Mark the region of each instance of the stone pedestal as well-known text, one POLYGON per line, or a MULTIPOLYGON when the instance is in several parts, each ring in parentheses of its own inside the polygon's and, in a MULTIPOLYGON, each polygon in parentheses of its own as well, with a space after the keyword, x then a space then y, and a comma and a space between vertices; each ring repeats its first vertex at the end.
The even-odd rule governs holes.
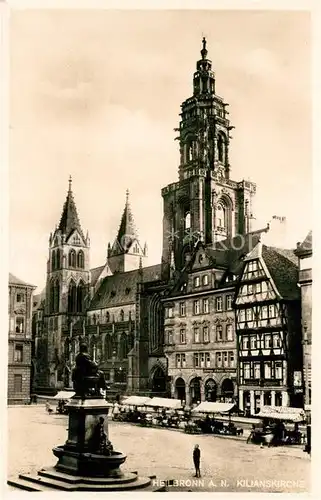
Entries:
POLYGON ((58 462, 55 468, 59 471, 78 475, 82 475, 96 477, 120 477, 123 475, 118 467, 126 461, 126 456, 122 453, 113 451, 109 456, 98 452, 97 446, 94 442, 95 430, 102 420, 103 430, 108 440, 108 413, 109 409, 112 405, 103 399, 87 399, 83 401, 77 397, 72 399, 68 405, 69 415, 68 437, 65 445, 55 447, 53 450, 54 455, 58 458, 58 462))
POLYGON ((75 396, 68 405, 69 415, 68 436, 64 445, 57 446, 53 450, 54 455, 58 458, 57 464, 53 467, 42 468, 37 474, 20 474, 18 479, 14 481, 8 481, 8 485, 28 491, 62 490, 67 491, 127 491, 139 489, 146 491, 166 491, 166 487, 153 486, 151 477, 142 478, 137 476, 137 472, 122 472, 120 466, 126 461, 126 454, 113 450, 111 444, 108 440, 108 411, 112 405, 103 399, 89 398, 84 400, 75 396), (107 442, 107 447, 99 445, 107 442))

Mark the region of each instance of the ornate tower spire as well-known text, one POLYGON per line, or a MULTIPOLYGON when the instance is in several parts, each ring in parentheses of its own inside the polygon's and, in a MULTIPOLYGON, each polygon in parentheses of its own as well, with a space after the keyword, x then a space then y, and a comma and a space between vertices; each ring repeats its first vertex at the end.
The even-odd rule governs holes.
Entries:
POLYGON ((107 254, 108 258, 108 263, 112 273, 121 272, 126 272, 130 270, 139 269, 140 263, 140 259, 145 259, 147 256, 147 252, 141 245, 138 238, 138 233, 135 226, 132 212, 129 200, 129 191, 127 188, 126 193, 126 199, 117 236, 112 245, 108 246, 107 254))
POLYGON ((133 240, 139 238, 135 227, 134 220, 129 201, 129 191, 127 188, 126 193, 126 198, 125 207, 123 212, 119 229, 117 237, 118 242, 124 250, 130 246, 133 240))
POLYGON ((194 92, 194 96, 198 95, 211 94, 215 94, 215 75, 212 69, 212 64, 211 60, 207 59, 208 51, 206 47, 207 43, 206 39, 207 38, 203 37, 202 42, 201 59, 197 61, 197 70, 194 74, 193 83, 194 92))
POLYGON ((85 241, 83 232, 80 223, 75 202, 74 199, 72 189, 71 187, 72 183, 72 179, 70 175, 69 180, 68 191, 66 200, 64 204, 62 214, 58 228, 66 238, 76 229, 85 241))
POLYGON ((206 39, 204 36, 202 40, 203 47, 201 51, 202 58, 203 60, 206 59, 208 52, 206 48, 206 39))

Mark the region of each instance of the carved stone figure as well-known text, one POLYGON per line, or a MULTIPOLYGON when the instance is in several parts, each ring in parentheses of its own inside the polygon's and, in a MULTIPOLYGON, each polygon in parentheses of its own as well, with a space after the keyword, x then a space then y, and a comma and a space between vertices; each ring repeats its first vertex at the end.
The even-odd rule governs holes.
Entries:
POLYGON ((92 452, 102 455, 109 456, 113 453, 113 447, 111 443, 108 439, 104 427, 104 418, 100 416, 99 420, 94 429, 91 441, 92 452))

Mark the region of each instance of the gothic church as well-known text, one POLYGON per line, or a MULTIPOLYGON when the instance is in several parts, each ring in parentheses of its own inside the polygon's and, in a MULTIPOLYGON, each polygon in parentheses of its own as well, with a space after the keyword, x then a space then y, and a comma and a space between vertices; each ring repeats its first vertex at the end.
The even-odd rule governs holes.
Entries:
MULTIPOLYGON (((161 189, 164 203, 162 260, 159 265, 145 267, 147 246, 140 243, 134 224, 128 193, 117 237, 113 243, 108 245, 106 262, 98 268, 89 269, 90 239, 81 228, 72 191, 71 179, 59 226, 50 237, 46 291, 34 299, 34 333, 36 342, 34 391, 46 390, 71 386, 71 371, 80 340, 85 338, 93 358, 105 373, 107 381, 119 392, 166 395, 170 393, 170 378, 168 374, 168 359, 164 353, 164 302, 177 287, 200 245, 208 249, 215 248, 220 241, 229 244, 234 236, 250 234, 252 219, 252 199, 255 194, 255 184, 247 181, 236 182, 230 179, 229 149, 232 127, 229 120, 228 105, 215 91, 215 75, 204 40, 203 46, 193 79, 193 95, 181 104, 181 121, 177 130, 180 152, 179 180, 161 189)), ((227 273, 232 262, 221 262, 221 272, 227 273)))

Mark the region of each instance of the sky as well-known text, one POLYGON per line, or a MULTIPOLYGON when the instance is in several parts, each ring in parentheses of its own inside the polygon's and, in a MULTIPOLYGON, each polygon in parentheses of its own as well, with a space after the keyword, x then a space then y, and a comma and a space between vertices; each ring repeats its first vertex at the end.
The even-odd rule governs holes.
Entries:
POLYGON ((83 231, 88 230, 91 241, 91 268, 105 263, 107 246, 116 236, 125 202, 125 190, 130 189, 130 200, 141 242, 148 242, 149 266, 161 260, 163 205, 160 188, 178 180, 179 151, 174 128, 178 126, 181 102, 192 95, 192 78, 200 53, 202 36, 206 34, 208 51, 216 74, 216 92, 228 102, 231 123, 235 128, 230 148, 231 178, 235 180, 250 179, 258 185, 255 203, 255 227, 264 227, 273 215, 286 216, 289 247, 303 240, 312 225, 312 205, 311 42, 309 13, 297 11, 192 11, 24 10, 12 11, 10 25, 10 45, 9 266, 12 273, 42 289, 45 283, 49 236, 59 222, 68 187, 69 174, 73 179, 73 190, 83 231))

